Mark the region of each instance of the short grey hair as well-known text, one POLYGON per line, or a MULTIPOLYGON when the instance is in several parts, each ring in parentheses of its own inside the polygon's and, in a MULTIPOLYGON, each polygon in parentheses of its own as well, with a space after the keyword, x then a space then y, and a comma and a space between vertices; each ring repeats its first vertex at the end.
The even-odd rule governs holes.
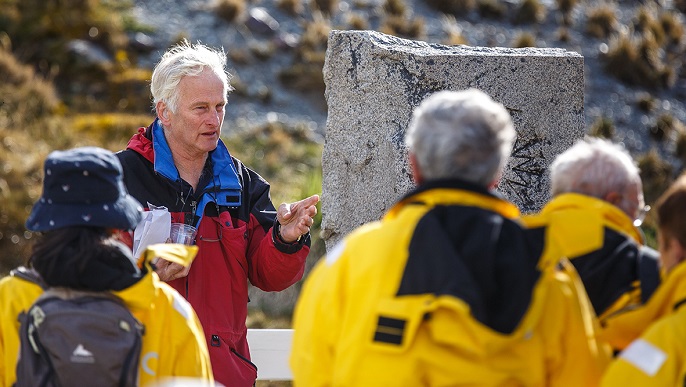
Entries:
POLYGON ((603 199, 611 192, 625 192, 628 188, 641 182, 640 172, 632 157, 624 147, 604 139, 588 137, 578 141, 571 147, 556 157, 550 167, 551 181, 551 195, 553 196, 564 193, 577 193, 603 199))
POLYGON ((184 76, 197 76, 208 67, 223 81, 227 93, 233 90, 229 83, 231 76, 225 69, 227 58, 223 50, 214 49, 200 43, 192 44, 185 40, 165 52, 153 71, 150 88, 153 99, 153 109, 161 100, 174 113, 178 106, 179 95, 178 84, 184 76))
POLYGON ((457 178, 481 185, 487 186, 499 177, 510 155, 516 134, 510 115, 503 105, 496 102, 483 92, 475 88, 461 91, 440 91, 428 96, 414 111, 405 138, 405 143, 409 151, 415 155, 417 166, 426 180, 457 178))

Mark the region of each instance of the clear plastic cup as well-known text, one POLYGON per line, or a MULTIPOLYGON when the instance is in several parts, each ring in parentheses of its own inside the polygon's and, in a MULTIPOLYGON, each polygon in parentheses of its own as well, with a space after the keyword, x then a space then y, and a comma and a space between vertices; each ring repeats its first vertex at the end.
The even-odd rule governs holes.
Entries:
POLYGON ((190 225, 182 223, 172 223, 170 231, 170 243, 177 243, 187 245, 192 245, 194 244, 197 231, 196 228, 190 225))

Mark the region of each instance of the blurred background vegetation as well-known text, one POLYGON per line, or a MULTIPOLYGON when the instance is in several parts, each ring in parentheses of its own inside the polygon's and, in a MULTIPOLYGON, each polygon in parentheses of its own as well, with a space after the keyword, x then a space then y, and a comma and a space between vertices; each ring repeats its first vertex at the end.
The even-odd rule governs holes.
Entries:
MULTIPOLYGON (((138 126, 146 126, 153 120, 149 90, 150 68, 140 62, 152 49, 132 37, 155 30, 132 17, 133 0, 0 0, 0 276, 28 258, 32 235, 23 225, 33 203, 40 196, 43 159, 52 150, 93 144, 115 151, 122 149, 138 126)), ((681 171, 686 160, 686 126, 678 117, 659 111, 659 95, 686 79, 685 65, 684 0, 660 1, 622 1, 635 3, 628 25, 620 20, 617 0, 598 1, 584 0, 421 0, 423 6, 441 14, 442 44, 471 44, 460 24, 463 19, 505 22, 513 26, 531 26, 531 32, 523 30, 508 44, 514 48, 537 45, 536 25, 553 11, 559 27, 555 38, 561 45, 581 30, 585 37, 599 38, 603 72, 631 87, 642 87, 645 91, 635 102, 635 108, 656 118, 642 127, 651 142, 648 151, 636 156, 643 177, 646 200, 650 205, 681 171)), ((414 14, 411 0, 379 0, 371 22, 368 3, 352 0, 346 9, 339 0, 268 0, 271 6, 290 15, 301 24, 302 33, 295 42, 280 42, 290 46, 290 62, 278 71, 278 81, 286 87, 311 94, 324 102, 323 67, 328 34, 331 29, 373 29, 409 39, 426 39, 427 20, 414 14)), ((232 153, 272 183, 272 199, 276 205, 321 192, 321 159, 323 140, 306 123, 280 122, 277 116, 222 135, 232 153)), ((248 46, 232 48, 228 53, 233 65, 248 67, 280 55, 276 43, 252 41, 248 46)), ((225 23, 244 24, 246 10, 252 5, 265 5, 263 0, 216 0, 206 2, 225 23)), ((268 310, 258 303, 252 306, 248 325, 259 327, 288 327, 290 309, 268 310)), ((252 90, 249 82, 236 76, 231 82, 235 89, 229 100, 250 98, 267 103, 274 95, 269 85, 252 90)), ((617 122, 605 115, 588 127, 588 134, 613 139, 617 136, 617 122)), ((313 228, 313 248, 308 261, 308 269, 325 251, 319 236, 320 212, 313 228)), ((655 245, 653 223, 650 215, 644 227, 651 245, 655 245)))
MULTIPOLYGON (((122 149, 138 127, 148 125, 153 119, 149 89, 150 69, 137 66, 137 58, 141 53, 129 38, 135 31, 145 31, 148 27, 136 23, 130 13, 132 2, 108 0, 0 0, 0 133, 0 272, 1 276, 28 258, 32 233, 25 230, 24 223, 34 201, 40 196, 42 177, 42 162, 51 150, 88 145, 96 145, 115 151, 122 149), (89 55, 81 55, 87 47, 89 55)), ((276 205, 321 192, 321 160, 322 140, 313 135, 306 125, 286 124, 274 121, 258 125, 238 133, 225 134, 223 138, 232 153, 271 182, 273 189, 272 198, 276 205)))

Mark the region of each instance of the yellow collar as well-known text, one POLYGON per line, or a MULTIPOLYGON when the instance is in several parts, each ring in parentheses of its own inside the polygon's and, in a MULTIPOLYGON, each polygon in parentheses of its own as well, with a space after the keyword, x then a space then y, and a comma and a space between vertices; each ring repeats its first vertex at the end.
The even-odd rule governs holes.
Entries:
POLYGON ((435 188, 423 191, 404 199, 392 207, 385 216, 390 219, 395 217, 400 210, 407 205, 418 202, 430 207, 441 205, 459 205, 476 207, 495 212, 509 219, 515 219, 519 217, 520 213, 517 207, 513 204, 505 200, 492 196, 482 194, 467 190, 444 188, 435 188))

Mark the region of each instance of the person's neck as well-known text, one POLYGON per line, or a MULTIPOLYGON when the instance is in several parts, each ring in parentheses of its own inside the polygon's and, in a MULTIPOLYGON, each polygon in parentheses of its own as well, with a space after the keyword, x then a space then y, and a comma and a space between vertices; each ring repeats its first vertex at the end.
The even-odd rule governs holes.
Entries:
POLYGON ((178 171, 181 178, 192 186, 193 190, 196 191, 201 176, 208 156, 207 153, 201 155, 193 156, 181 153, 176 153, 172 152, 174 163, 178 171))

